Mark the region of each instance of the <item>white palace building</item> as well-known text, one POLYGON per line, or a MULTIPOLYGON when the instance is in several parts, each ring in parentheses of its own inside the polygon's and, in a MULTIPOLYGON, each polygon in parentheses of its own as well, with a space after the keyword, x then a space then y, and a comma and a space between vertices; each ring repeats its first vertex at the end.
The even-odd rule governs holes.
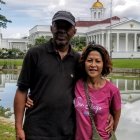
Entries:
POLYGON ((29 42, 27 38, 16 39, 14 38, 4 38, 2 37, 2 33, 0 33, 0 49, 4 48, 9 49, 14 49, 12 48, 20 49, 22 51, 26 51, 27 50, 27 46, 28 42, 29 42))
MULTIPOLYGON (((87 21, 85 20, 78 20, 76 21, 76 25, 77 31, 76 36, 82 36, 86 37, 86 40, 87 44, 94 41, 96 44, 100 44, 104 46, 108 51, 112 57, 113 58, 140 58, 140 22, 133 19, 122 18, 122 19, 116 16, 105 18, 105 12, 106 10, 103 4, 98 0, 97 1, 93 3, 92 7, 90 8, 91 14, 91 19, 87 21)), ((0 37, 0 48, 3 47, 10 48, 12 44, 12 47, 18 47, 23 50, 27 50, 27 44, 34 44, 36 38, 40 37, 41 36, 47 36, 51 37, 52 35, 50 31, 50 25, 36 25, 36 26, 29 30, 29 35, 28 40, 21 39, 17 40, 8 39, 4 39, 0 37)))

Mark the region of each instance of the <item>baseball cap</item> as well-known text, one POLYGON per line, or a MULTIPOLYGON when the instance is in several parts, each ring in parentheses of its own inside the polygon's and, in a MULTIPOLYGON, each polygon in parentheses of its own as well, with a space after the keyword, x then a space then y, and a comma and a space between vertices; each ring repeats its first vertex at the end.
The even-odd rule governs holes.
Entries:
POLYGON ((59 20, 64 20, 72 24, 73 25, 75 25, 75 18, 70 12, 66 11, 59 11, 55 13, 52 19, 52 22, 59 20))

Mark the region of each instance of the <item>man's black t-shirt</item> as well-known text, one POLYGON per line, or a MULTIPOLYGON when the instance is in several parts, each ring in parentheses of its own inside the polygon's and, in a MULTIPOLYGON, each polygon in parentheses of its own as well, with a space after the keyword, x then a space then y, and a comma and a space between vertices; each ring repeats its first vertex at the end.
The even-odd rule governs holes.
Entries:
POLYGON ((37 47, 31 48, 28 52, 24 60, 23 65, 18 81, 17 85, 20 89, 24 90, 29 89, 31 98, 34 102, 33 108, 27 109, 25 115, 24 128, 27 140, 72 140, 74 135, 75 116, 73 103, 74 91, 75 78, 77 63, 78 65, 79 55, 71 49, 67 55, 61 60, 60 56, 53 47, 53 45, 50 40, 48 43, 37 47))

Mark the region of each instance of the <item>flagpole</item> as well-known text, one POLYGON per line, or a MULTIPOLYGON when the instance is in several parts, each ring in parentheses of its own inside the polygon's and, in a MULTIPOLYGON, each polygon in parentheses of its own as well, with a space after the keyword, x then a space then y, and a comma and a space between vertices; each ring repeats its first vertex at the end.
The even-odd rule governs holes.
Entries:
POLYGON ((110 0, 110 56, 112 59, 112 55, 113 47, 112 44, 113 46, 112 41, 112 0, 110 0))

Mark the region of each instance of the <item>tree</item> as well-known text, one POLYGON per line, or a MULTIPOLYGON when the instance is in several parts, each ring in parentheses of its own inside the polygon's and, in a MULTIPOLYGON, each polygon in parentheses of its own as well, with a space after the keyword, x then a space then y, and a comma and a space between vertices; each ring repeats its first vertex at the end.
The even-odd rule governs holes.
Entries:
POLYGON ((47 36, 41 36, 35 39, 35 45, 38 45, 43 44, 47 42, 49 42, 47 41, 51 38, 47 36))
POLYGON ((82 51, 85 46, 86 48, 86 37, 75 36, 71 41, 71 43, 76 51, 82 51))
MULTIPOLYGON (((0 14, 0 27, 4 28, 8 27, 7 26, 8 21, 10 24, 12 21, 7 19, 5 16, 0 14)), ((4 1, 0 0, 0 4, 6 4, 4 1)), ((1 11, 1 7, 0 9, 1 11)))

